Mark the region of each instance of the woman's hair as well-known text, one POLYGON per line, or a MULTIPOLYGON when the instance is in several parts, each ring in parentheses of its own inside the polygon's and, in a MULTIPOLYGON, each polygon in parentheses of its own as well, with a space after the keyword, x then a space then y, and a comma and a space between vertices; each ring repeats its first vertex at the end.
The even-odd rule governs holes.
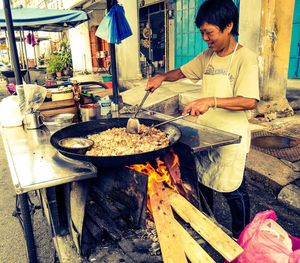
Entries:
POLYGON ((205 0, 200 7, 197 14, 195 22, 197 27, 200 28, 205 22, 211 24, 218 26, 222 32, 226 27, 228 25, 232 22, 233 24, 233 28, 231 32, 234 35, 238 35, 238 27, 239 15, 238 10, 236 6, 232 0, 205 0))

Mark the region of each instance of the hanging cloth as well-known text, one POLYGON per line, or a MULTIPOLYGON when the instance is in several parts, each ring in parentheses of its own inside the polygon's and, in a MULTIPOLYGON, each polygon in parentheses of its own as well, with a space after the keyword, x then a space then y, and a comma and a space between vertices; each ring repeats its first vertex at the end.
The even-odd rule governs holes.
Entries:
POLYGON ((132 32, 127 20, 125 16, 125 12, 123 6, 119 5, 120 4, 115 4, 106 15, 101 22, 95 34, 97 36, 105 40, 109 43, 114 44, 120 44, 122 40, 126 39, 127 38, 132 35, 132 32))
POLYGON ((30 45, 31 45, 32 41, 32 38, 31 33, 28 33, 26 37, 26 43, 30 45))
POLYGON ((32 31, 31 38, 31 42, 33 48, 37 43, 36 39, 35 38, 34 34, 32 31))

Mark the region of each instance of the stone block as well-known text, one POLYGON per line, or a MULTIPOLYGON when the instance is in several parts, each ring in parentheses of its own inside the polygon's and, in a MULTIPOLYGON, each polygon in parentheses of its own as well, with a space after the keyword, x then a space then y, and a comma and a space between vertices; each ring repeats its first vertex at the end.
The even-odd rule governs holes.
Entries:
POLYGON ((294 109, 292 110, 300 110, 300 99, 295 99, 297 100, 293 100, 289 102, 290 106, 294 109))
POLYGON ((289 104, 288 100, 285 98, 280 98, 269 101, 265 101, 261 100, 258 104, 257 107, 257 114, 260 115, 265 115, 270 116, 275 113, 276 113, 276 116, 274 117, 285 117, 292 116, 294 113, 292 108, 289 104))
POLYGON ((282 188, 298 178, 300 178, 300 172, 295 172, 288 166, 278 159, 272 156, 253 149, 251 149, 247 157, 246 164, 246 168, 249 173, 249 176, 251 180, 262 185, 262 189, 263 188, 277 195, 282 188))
POLYGON ((278 200, 280 200, 280 201, 294 209, 295 209, 300 212, 300 187, 293 184, 290 184, 286 186, 279 192, 278 196, 278 200))

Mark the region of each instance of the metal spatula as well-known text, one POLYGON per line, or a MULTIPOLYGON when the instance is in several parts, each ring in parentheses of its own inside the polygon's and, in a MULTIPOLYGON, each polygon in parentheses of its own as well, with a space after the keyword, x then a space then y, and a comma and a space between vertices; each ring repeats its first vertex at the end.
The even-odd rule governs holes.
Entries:
POLYGON ((140 125, 139 121, 136 117, 139 112, 141 109, 148 96, 151 92, 152 91, 148 90, 143 98, 134 115, 133 118, 130 118, 127 123, 126 129, 128 133, 138 133, 140 129, 140 125))
POLYGON ((178 120, 182 119, 190 115, 190 112, 188 113, 187 114, 172 118, 168 120, 157 124, 151 127, 156 128, 162 125, 178 120))

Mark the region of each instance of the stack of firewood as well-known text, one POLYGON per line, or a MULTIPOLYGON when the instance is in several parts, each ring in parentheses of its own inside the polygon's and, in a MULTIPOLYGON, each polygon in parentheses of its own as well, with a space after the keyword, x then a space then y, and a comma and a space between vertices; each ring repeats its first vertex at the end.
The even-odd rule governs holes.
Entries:
POLYGON ((187 257, 191 263, 202 262, 215 262, 201 246, 195 241, 178 221, 174 217, 173 210, 216 250, 229 262, 233 261, 237 257, 243 252, 243 249, 209 218, 197 209, 181 195, 170 189, 164 187, 162 183, 156 183, 154 188, 154 193, 150 198, 151 207, 158 235, 164 262, 181 263, 187 262, 187 257))

